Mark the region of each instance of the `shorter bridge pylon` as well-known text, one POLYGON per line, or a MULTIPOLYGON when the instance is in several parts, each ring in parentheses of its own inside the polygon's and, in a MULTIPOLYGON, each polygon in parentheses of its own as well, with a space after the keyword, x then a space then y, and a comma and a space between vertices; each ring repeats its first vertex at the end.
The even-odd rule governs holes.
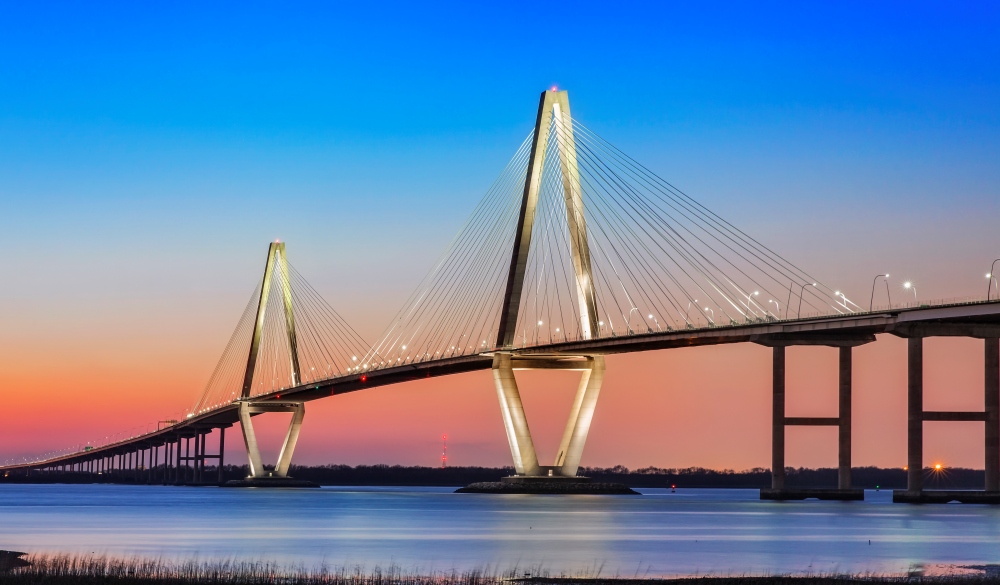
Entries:
POLYGON ((315 483, 293 480, 287 476, 304 417, 305 405, 301 401, 255 400, 251 397, 262 332, 264 328, 273 275, 278 274, 278 291, 281 295, 288 345, 289 366, 292 386, 302 384, 295 328, 294 310, 284 243, 274 242, 269 247, 247 363, 238 414, 250 467, 250 473, 246 479, 228 482, 228 486, 270 486, 319 487, 315 483), (292 416, 274 471, 268 471, 264 468, 251 418, 255 415, 269 412, 291 412, 292 416))

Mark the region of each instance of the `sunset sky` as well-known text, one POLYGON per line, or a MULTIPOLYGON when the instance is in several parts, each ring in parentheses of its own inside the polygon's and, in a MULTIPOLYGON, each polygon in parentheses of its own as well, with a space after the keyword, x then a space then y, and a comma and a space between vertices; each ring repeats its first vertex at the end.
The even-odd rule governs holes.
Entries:
MULTIPOLYGON (((826 283, 867 302, 873 276, 888 271, 895 301, 905 279, 914 282, 920 301, 986 294, 985 274, 1000 250, 1000 7, 987 3, 840 3, 829 7, 774 3, 736 4, 499 3, 493 8, 448 4, 172 3, 154 9, 142 3, 7 3, 0 14, 0 242, 9 262, 0 284, 0 462, 131 433, 187 413, 199 395, 260 276, 268 241, 285 240, 290 261, 365 338, 374 342, 532 128, 539 92, 554 85, 569 90, 575 117, 635 159, 826 283)), ((744 469, 770 465, 770 350, 749 344, 612 356, 583 464, 744 469)), ((361 392, 309 404, 295 462, 437 464, 444 433, 453 465, 505 465, 511 460, 489 371, 361 392)), ((855 465, 905 465, 905 340, 882 336, 855 352, 855 465)), ((932 339, 925 344, 927 409, 982 409, 983 349, 979 340, 932 339)), ((836 350, 792 347, 788 354, 789 416, 836 415, 836 350)), ((538 373, 523 376, 524 400, 542 458, 553 457, 575 386, 574 374, 538 373)), ((982 427, 974 422, 927 424, 925 464, 983 467, 982 427)), ((836 466, 836 430, 801 428, 788 431, 788 466, 836 466)), ((274 462, 285 419, 259 416, 265 459, 274 462)), ((228 434, 229 462, 244 462, 237 429, 228 434)))

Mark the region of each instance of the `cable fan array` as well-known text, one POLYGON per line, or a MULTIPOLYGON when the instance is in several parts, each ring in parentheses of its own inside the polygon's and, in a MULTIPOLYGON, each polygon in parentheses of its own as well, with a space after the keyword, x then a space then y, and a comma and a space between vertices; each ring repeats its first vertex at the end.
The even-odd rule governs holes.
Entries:
POLYGON ((359 371, 411 363, 472 354, 492 349, 495 342, 510 260, 533 135, 527 137, 429 273, 407 300, 379 341, 356 367, 359 371))
POLYGON ((517 345, 526 346, 576 340, 582 338, 576 294, 576 277, 571 260, 566 201, 583 200, 583 209, 574 211, 586 218, 592 277, 596 301, 598 328, 594 338, 683 329, 736 325, 791 318, 818 313, 851 312, 860 308, 839 291, 834 291, 639 164, 575 120, 564 118, 564 127, 556 128, 556 118, 552 118, 532 241, 517 327, 517 345), (578 176, 563 177, 564 165, 554 164, 564 152, 576 153, 578 176), (566 184, 580 196, 576 199, 565 197, 566 184))
MULTIPOLYGON (((282 270, 279 262, 274 262, 272 270, 250 393, 252 397, 351 373, 353 364, 364 356, 369 346, 302 276, 292 265, 287 264, 287 272, 282 270), (294 325, 301 380, 294 381, 289 331, 291 321, 294 325), (291 320, 286 312, 284 291, 291 293, 291 320)), ((241 397, 263 280, 255 290, 192 413, 199 414, 228 404, 241 397)))
MULTIPOLYGON (((642 166, 577 121, 563 115, 560 128, 555 116, 551 120, 515 334, 515 347, 526 347, 583 339, 567 215, 567 201, 582 201, 589 255, 598 329, 590 334, 598 338, 687 329, 728 326, 813 315, 851 312, 861 309, 841 292, 831 289, 642 166), (563 175, 567 153, 577 161, 577 172, 563 175), (567 198, 567 187, 579 196, 567 198)), ((375 346, 354 369, 362 371, 495 350, 504 292, 534 134, 526 139, 433 268, 404 305, 375 346)))

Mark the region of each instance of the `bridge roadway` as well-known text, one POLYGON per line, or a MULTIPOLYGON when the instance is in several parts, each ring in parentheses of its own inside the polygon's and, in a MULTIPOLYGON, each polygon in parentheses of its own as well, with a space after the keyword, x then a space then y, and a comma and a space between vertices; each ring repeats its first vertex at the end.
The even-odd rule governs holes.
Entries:
MULTIPOLYGON (((887 333, 908 338, 943 336, 986 338, 1000 337, 1000 300, 893 308, 887 310, 668 331, 653 331, 622 336, 550 344, 514 349, 515 356, 569 356, 626 353, 677 348, 751 342, 768 346, 807 345, 850 347, 876 340, 874 335, 887 333)), ((489 369, 493 363, 493 351, 475 355, 444 358, 379 369, 308 384, 252 398, 255 404, 310 401, 346 393, 423 379, 489 369)), ((30 463, 0 466, 0 471, 28 470, 60 467, 163 445, 214 429, 225 428, 238 422, 238 405, 234 403, 187 419, 162 429, 96 448, 30 463)))

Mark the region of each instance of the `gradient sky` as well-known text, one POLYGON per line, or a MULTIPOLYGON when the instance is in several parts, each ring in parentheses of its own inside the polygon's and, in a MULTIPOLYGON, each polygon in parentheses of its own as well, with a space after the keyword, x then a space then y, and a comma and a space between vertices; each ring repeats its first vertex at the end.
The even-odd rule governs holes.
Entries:
MULTIPOLYGON (((902 279, 912 279, 922 300, 984 294, 984 274, 1000 250, 1000 8, 990 3, 771 3, 651 4, 574 3, 558 9, 535 3, 331 6, 326 3, 86 3, 4 2, 0 16, 0 244, 8 255, 0 293, 0 460, 91 442, 184 413, 197 398, 259 277, 267 241, 287 240, 289 259, 367 339, 375 339, 532 127, 539 92, 553 85, 569 90, 575 117, 654 171, 825 282, 864 300, 874 274, 889 271, 895 294, 902 279)), ((741 469, 769 465, 769 352, 763 347, 743 345, 612 356, 583 464, 741 469)), ((436 464, 445 432, 453 464, 509 465, 509 453, 488 371, 359 393, 309 404, 296 462, 436 464)), ((855 353, 855 465, 903 466, 905 457, 905 341, 883 336, 855 353)), ((927 408, 982 408, 982 343, 966 340, 930 340, 927 345, 927 408)), ((789 351, 789 415, 832 416, 836 408, 836 351, 795 347, 789 351)), ((526 407, 542 456, 552 457, 576 382, 569 374, 539 373, 523 378, 526 407)), ((971 423, 934 423, 926 433, 926 462, 982 467, 981 427, 971 423)), ((834 429, 790 429, 788 465, 836 465, 834 429)), ((266 459, 276 457, 282 417, 261 418, 266 459)), ((231 456, 243 452, 236 433, 230 432, 231 456)))

